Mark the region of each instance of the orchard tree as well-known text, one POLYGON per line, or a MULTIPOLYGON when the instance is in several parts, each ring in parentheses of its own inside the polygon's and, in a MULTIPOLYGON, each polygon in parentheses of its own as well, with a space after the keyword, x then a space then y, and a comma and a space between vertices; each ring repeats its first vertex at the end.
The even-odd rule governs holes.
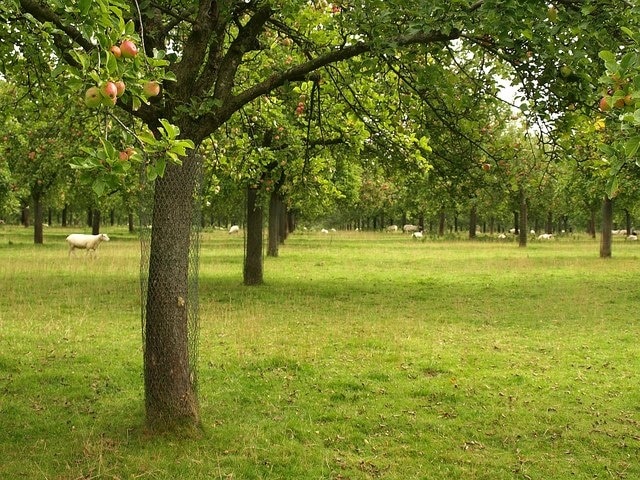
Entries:
MULTIPOLYGON (((307 81, 311 73, 323 75, 325 67, 357 57, 369 59, 369 66, 358 74, 371 74, 383 55, 403 50, 402 61, 411 64, 429 51, 438 52, 455 40, 464 48, 483 49, 515 67, 534 103, 530 110, 556 113, 566 100, 554 92, 559 64, 574 59, 576 102, 592 95, 590 77, 598 72, 593 49, 613 48, 621 21, 630 22, 634 17, 619 15, 629 7, 626 2, 557 1, 557 13, 548 17, 548 2, 535 2, 481 0, 437 1, 408 0, 393 3, 377 0, 346 4, 335 9, 323 2, 294 1, 272 2, 266 0, 130 3, 123 0, 82 0, 72 4, 51 0, 9 0, 0 6, 0 33, 4 75, 25 78, 25 71, 46 70, 52 74, 42 76, 43 82, 55 81, 56 73, 63 71, 73 80, 65 83, 95 106, 96 90, 111 82, 124 81, 128 86, 123 96, 114 98, 112 87, 102 90, 101 110, 122 108, 145 124, 145 131, 131 131, 140 141, 141 159, 155 183, 147 293, 144 362, 146 419, 150 429, 190 428, 201 423, 196 392, 197 379, 188 329, 193 293, 188 291, 189 261, 193 199, 202 160, 196 149, 243 107, 289 83, 307 81), (273 53, 279 49, 294 49, 303 53, 303 60, 289 63, 273 53), (18 68, 14 61, 16 47, 22 56, 35 56, 30 69, 18 68), (128 44, 132 39, 139 53, 128 44), (544 98, 547 107, 538 110, 544 98)), ((108 135, 95 155, 88 154, 84 166, 91 166, 104 186, 116 181, 118 146, 108 135)))

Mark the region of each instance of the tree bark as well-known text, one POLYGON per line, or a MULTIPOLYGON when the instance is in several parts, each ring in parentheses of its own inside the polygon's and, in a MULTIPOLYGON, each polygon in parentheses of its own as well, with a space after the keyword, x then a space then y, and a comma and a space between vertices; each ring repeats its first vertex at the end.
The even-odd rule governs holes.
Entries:
POLYGON ((259 285, 263 283, 262 235, 263 225, 263 210, 259 200, 258 190, 249 186, 247 192, 247 204, 246 249, 244 269, 244 284, 248 286, 259 285))
POLYGON ((612 238, 613 216, 613 200, 605 196, 602 207, 602 227, 600 247, 600 258, 612 258, 612 238))
POLYGON ((95 208, 92 212, 91 219, 92 235, 96 235, 100 233, 101 218, 101 213, 99 209, 95 208))
POLYGON ((189 429, 200 425, 199 408, 196 389, 196 367, 190 360, 189 312, 197 311, 195 305, 188 305, 189 299, 197 299, 197 292, 189 296, 189 259, 193 206, 193 197, 197 175, 197 159, 193 155, 184 160, 182 166, 168 165, 164 176, 156 180, 152 221, 153 229, 151 238, 144 338, 144 372, 146 419, 148 427, 155 431, 177 431, 183 428, 189 429))
POLYGON ((439 214, 439 219, 438 236, 444 236, 445 230, 445 220, 446 220, 444 208, 441 208, 439 214))

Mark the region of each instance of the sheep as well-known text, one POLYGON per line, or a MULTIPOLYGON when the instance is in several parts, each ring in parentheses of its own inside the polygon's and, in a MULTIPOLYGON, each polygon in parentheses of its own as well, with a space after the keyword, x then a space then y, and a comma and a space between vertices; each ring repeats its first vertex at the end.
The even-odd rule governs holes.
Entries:
POLYGON ((421 231, 416 231, 412 233, 412 238, 418 239, 422 239, 423 237, 423 232, 421 231))
POLYGON ((111 241, 107 234, 90 235, 88 234, 71 234, 65 238, 69 246, 69 257, 75 249, 86 249, 87 253, 93 252, 95 253, 99 245, 103 241, 111 241))
POLYGON ((321 228, 321 233, 323 234, 327 234, 330 232, 327 229, 323 228, 322 230, 321 228))
POLYGON ((397 232, 398 228, 398 226, 396 225, 391 225, 386 228, 387 233, 388 232, 397 232))
POLYGON ((403 226, 403 232, 406 233, 411 232, 415 232, 419 231, 420 227, 416 225, 408 224, 407 224, 403 226))
POLYGON ((498 239, 502 240, 507 238, 507 237, 504 233, 500 233, 498 236, 498 239))
POLYGON ((637 235, 633 234, 626 237, 626 239, 630 241, 637 241, 638 239, 637 235))
POLYGON ((539 240, 550 240, 553 238, 552 235, 553 234, 545 233, 540 235, 536 238, 539 240))
POLYGON ((228 232, 228 234, 238 234, 239 232, 239 227, 238 225, 235 225, 231 226, 228 232))

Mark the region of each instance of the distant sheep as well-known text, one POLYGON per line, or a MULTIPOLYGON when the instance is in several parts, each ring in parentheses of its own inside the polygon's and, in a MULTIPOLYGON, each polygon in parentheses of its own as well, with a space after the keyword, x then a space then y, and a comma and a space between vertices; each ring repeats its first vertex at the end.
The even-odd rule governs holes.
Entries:
POLYGON ((420 227, 416 225, 411 224, 407 224, 403 226, 403 232, 407 233, 411 232, 415 232, 419 231, 420 227))
POLYGON ((416 239, 422 239, 423 237, 423 232, 419 231, 416 231, 412 233, 412 237, 416 239))
POLYGON ((391 225, 386 228, 387 233, 388 232, 397 232, 398 230, 398 226, 396 225, 391 225))
POLYGON ((540 235, 536 238, 539 240, 550 240, 553 238, 552 234, 545 233, 540 235))
POLYGON ((86 253, 95 252, 102 241, 110 241, 110 240, 107 234, 90 235, 88 234, 71 234, 65 239, 69 245, 69 256, 77 249, 84 249, 88 252, 86 253))
POLYGON ((497 236, 499 237, 497 238, 502 240, 507 238, 507 236, 503 233, 501 233, 497 236))
POLYGON ((630 241, 637 241, 638 239, 637 235, 633 234, 628 236, 627 237, 626 239, 630 241))
POLYGON ((231 226, 228 232, 228 234, 238 234, 240 229, 238 225, 234 225, 232 226, 231 226))
POLYGON ((327 229, 323 228, 322 230, 321 228, 321 233, 326 234, 330 233, 329 232, 327 229))

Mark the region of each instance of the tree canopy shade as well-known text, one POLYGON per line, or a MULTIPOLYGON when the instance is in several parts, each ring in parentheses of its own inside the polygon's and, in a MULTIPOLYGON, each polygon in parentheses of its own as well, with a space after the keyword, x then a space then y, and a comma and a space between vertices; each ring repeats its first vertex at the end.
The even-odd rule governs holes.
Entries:
MULTIPOLYGON (((532 101, 526 109, 549 120, 560 117, 570 103, 586 110, 594 108, 594 86, 602 68, 596 60, 599 50, 619 48, 621 23, 631 24, 636 7, 625 1, 558 0, 552 10, 546 1, 486 0, 469 1, 375 0, 329 4, 325 1, 207 0, 168 0, 146 1, 106 0, 6 0, 0 7, 0 50, 2 74, 8 79, 45 92, 53 82, 64 86, 80 100, 88 87, 118 80, 126 81, 127 89, 114 105, 150 131, 144 134, 132 121, 128 131, 144 150, 143 161, 153 167, 156 199, 173 199, 155 203, 149 275, 162 281, 148 283, 149 298, 157 298, 153 291, 162 283, 161 302, 148 301, 145 340, 145 383, 147 424, 153 428, 169 428, 200 423, 193 371, 188 368, 189 346, 184 334, 188 320, 184 300, 192 297, 187 293, 189 234, 192 216, 192 198, 201 159, 195 153, 200 145, 242 108, 284 86, 303 81, 326 82, 326 66, 358 60, 351 71, 355 78, 371 76, 390 56, 409 66, 430 58, 436 66, 445 57, 448 63, 457 56, 487 55, 493 65, 501 61, 522 84, 532 101), (142 51, 136 58, 120 58, 110 49, 126 38, 134 40, 142 51), (148 79, 161 82, 161 95, 148 95, 145 86, 148 79), (565 64, 572 69, 569 75, 558 74, 565 64)), ((113 167, 118 157, 110 129, 102 140, 104 155, 85 165, 93 170, 95 177, 114 182, 113 167)), ((421 92, 447 79, 431 74, 428 61, 419 79, 421 92)), ((97 109, 114 116, 112 104, 97 109)))

